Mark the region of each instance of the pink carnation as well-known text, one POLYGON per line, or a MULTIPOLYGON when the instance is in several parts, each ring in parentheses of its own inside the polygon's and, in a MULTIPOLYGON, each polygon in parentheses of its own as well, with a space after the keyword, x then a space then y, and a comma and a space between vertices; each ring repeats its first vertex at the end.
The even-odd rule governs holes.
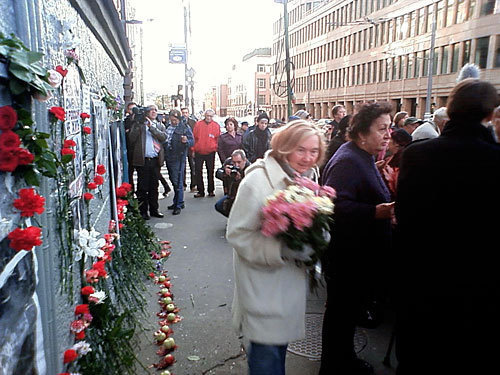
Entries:
POLYGON ((336 196, 336 191, 331 187, 326 185, 321 187, 319 192, 319 196, 326 196, 331 198, 335 198, 336 196))
POLYGON ((286 216, 288 204, 276 201, 272 201, 269 205, 263 208, 264 221, 262 227, 261 231, 264 236, 271 237, 283 232, 286 232, 290 224, 290 219, 286 216))
POLYGON ((292 220, 294 225, 297 229, 302 231, 304 228, 308 228, 312 226, 315 212, 316 212, 316 208, 313 202, 306 202, 304 203, 297 203, 289 206, 288 214, 292 220))
POLYGON ((295 182, 299 185, 311 190, 316 193, 317 192, 320 190, 320 185, 308 178, 304 177, 296 177, 295 180, 295 182))

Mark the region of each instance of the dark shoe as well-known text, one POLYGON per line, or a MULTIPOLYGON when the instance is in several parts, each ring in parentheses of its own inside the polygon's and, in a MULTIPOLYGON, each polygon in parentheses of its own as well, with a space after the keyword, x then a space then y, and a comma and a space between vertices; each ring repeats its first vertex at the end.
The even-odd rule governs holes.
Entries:
POLYGON ((172 214, 175 215, 179 215, 181 213, 181 209, 180 208, 176 208, 174 209, 172 214))
POLYGON ((150 220, 150 216, 146 214, 141 214, 142 218, 145 220, 150 220))
POLYGON ((212 192, 207 195, 210 197, 215 197, 215 193, 212 192))
POLYGON ((198 193, 193 196, 196 198, 204 197, 205 195, 206 194, 198 193))
POLYGON ((163 218, 165 216, 161 213, 159 212, 156 212, 149 214, 153 217, 159 218, 163 218))
MULTIPOLYGON (((169 206, 168 205, 167 209, 171 210, 175 209, 175 205, 173 204, 169 206)), ((183 204, 179 207, 182 209, 186 208, 185 207, 185 205, 183 204)))
POLYGON ((369 363, 363 360, 358 358, 355 363, 353 369, 352 374, 359 375, 370 375, 374 374, 374 370, 373 366, 369 363))

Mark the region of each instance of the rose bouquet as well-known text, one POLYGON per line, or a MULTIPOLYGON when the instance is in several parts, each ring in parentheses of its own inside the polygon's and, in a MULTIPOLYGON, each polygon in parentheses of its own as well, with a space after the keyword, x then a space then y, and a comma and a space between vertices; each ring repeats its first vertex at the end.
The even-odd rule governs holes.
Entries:
POLYGON ((330 225, 332 221, 331 216, 334 208, 333 199, 336 194, 333 188, 320 185, 307 178, 301 177, 296 177, 293 184, 289 185, 286 189, 278 191, 267 199, 262 211, 263 219, 261 233, 267 237, 277 237, 283 240, 286 246, 285 257, 287 252, 299 265, 303 265, 309 268, 310 283, 311 289, 315 288, 321 273, 321 265, 320 261, 330 241, 330 225))

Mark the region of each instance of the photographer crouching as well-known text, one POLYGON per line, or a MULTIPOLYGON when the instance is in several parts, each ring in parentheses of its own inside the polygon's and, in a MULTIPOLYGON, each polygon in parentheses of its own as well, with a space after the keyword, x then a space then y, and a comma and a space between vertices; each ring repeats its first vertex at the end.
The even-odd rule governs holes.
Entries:
POLYGON ((240 183, 244 176, 244 171, 246 167, 250 165, 250 163, 247 159, 245 152, 240 149, 236 149, 231 155, 231 157, 226 159, 222 167, 216 171, 216 177, 223 181, 225 195, 215 204, 215 209, 223 215, 228 217, 240 183))

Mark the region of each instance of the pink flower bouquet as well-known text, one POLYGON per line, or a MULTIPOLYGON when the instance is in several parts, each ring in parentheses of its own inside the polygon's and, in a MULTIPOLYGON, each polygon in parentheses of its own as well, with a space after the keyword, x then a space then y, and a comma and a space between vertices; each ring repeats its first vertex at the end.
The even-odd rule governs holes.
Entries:
POLYGON ((320 263, 321 258, 328 246, 330 238, 329 234, 334 206, 333 199, 336 195, 335 190, 327 186, 321 186, 308 178, 296 177, 293 184, 269 197, 262 211, 263 219, 261 233, 267 237, 277 237, 283 240, 288 248, 293 251, 302 251, 307 246, 313 249, 311 260, 300 262, 310 268, 311 287, 317 286, 317 274, 321 272, 320 263))

